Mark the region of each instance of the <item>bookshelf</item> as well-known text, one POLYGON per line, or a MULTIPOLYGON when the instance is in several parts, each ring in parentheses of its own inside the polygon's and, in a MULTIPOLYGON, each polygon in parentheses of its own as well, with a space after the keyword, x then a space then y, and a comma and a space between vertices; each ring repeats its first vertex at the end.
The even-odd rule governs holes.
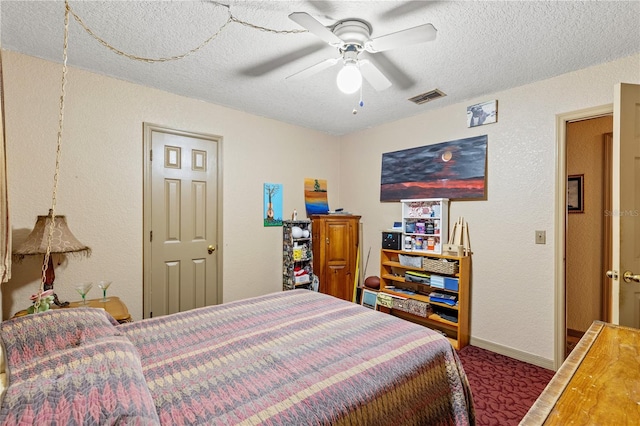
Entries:
POLYGON ((381 249, 380 292, 401 300, 415 300, 429 305, 426 316, 421 316, 388 306, 379 306, 379 310, 439 331, 445 334, 455 348, 459 350, 469 344, 469 324, 470 256, 461 257, 432 253, 421 253, 412 251, 381 249), (424 282, 415 282, 405 278, 408 272, 414 272, 424 282), (455 296, 455 304, 446 299, 455 296), (438 299, 434 294, 443 296, 438 299))

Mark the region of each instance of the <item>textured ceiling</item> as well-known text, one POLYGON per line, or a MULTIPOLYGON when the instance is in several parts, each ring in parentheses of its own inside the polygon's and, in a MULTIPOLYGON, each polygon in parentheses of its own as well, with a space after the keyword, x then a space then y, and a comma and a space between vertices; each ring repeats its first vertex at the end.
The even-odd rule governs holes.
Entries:
MULTIPOLYGON (((284 78, 325 59, 338 57, 338 51, 309 32, 285 34, 267 32, 232 21, 206 46, 181 60, 157 63, 146 63, 119 56, 98 43, 71 17, 68 65, 144 85, 336 135, 340 135, 422 113, 426 111, 634 54, 640 52, 640 2, 564 1, 484 1, 462 2, 434 1, 222 1, 228 8, 206 1, 71 1, 70 6, 92 31, 116 48, 135 56, 156 58, 180 55, 200 45, 219 30, 231 14, 238 20, 277 30, 303 29, 287 17, 292 12, 307 12, 327 27, 344 18, 361 18, 372 24, 372 38, 426 23, 432 23, 438 31, 435 41, 367 55, 394 84, 388 89, 377 93, 367 82, 363 83, 363 107, 353 114, 360 94, 344 95, 336 88, 335 80, 339 64, 302 81, 289 81, 284 78), (447 97, 422 105, 415 105, 406 99, 436 88, 446 93, 447 97)), ((58 62, 62 61, 64 1, 0 1, 2 48, 58 62)))

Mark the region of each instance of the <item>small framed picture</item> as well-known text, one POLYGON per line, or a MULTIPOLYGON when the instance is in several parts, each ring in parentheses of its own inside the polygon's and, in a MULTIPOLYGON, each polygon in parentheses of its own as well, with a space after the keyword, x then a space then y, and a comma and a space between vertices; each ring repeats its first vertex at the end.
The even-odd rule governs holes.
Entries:
POLYGON ((467 107, 467 127, 474 127, 497 122, 497 100, 485 102, 467 107))
POLYGON ((567 209, 568 213, 584 213, 584 174, 578 175, 572 175, 568 176, 567 189, 567 209))
POLYGON ((281 227, 283 224, 283 201, 282 194, 283 184, 268 183, 264 183, 263 188, 264 199, 263 214, 263 225, 266 227, 273 227, 277 226, 281 227))

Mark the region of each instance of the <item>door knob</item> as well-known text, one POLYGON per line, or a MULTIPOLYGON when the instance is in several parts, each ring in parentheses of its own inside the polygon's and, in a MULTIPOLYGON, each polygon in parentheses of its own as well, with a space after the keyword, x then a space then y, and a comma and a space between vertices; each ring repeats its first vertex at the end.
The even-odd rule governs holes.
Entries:
POLYGON ((209 254, 211 254, 215 251, 215 247, 213 245, 209 245, 208 248, 208 250, 207 250, 209 254))
POLYGON ((617 271, 609 270, 606 272, 606 276, 609 278, 616 280, 618 279, 618 275, 617 271))
POLYGON ((633 281, 634 282, 640 282, 640 275, 638 274, 634 274, 630 271, 625 271, 623 275, 623 278, 625 282, 629 283, 633 281))

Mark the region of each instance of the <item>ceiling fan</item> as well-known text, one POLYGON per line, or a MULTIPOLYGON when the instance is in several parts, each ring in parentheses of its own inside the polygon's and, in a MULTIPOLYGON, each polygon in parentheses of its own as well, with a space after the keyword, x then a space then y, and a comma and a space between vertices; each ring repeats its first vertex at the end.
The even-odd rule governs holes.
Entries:
POLYGON ((380 91, 386 89, 393 84, 370 60, 359 58, 361 52, 374 53, 434 40, 438 31, 430 24, 421 25, 371 39, 372 28, 370 24, 362 19, 352 18, 341 20, 329 27, 325 26, 306 12, 295 12, 290 14, 289 18, 330 45, 338 49, 341 56, 324 60, 287 77, 288 80, 297 80, 306 78, 337 64, 342 62, 343 68, 338 72, 337 83, 340 90, 347 94, 354 93, 361 87, 363 77, 369 82, 374 89, 380 91))

